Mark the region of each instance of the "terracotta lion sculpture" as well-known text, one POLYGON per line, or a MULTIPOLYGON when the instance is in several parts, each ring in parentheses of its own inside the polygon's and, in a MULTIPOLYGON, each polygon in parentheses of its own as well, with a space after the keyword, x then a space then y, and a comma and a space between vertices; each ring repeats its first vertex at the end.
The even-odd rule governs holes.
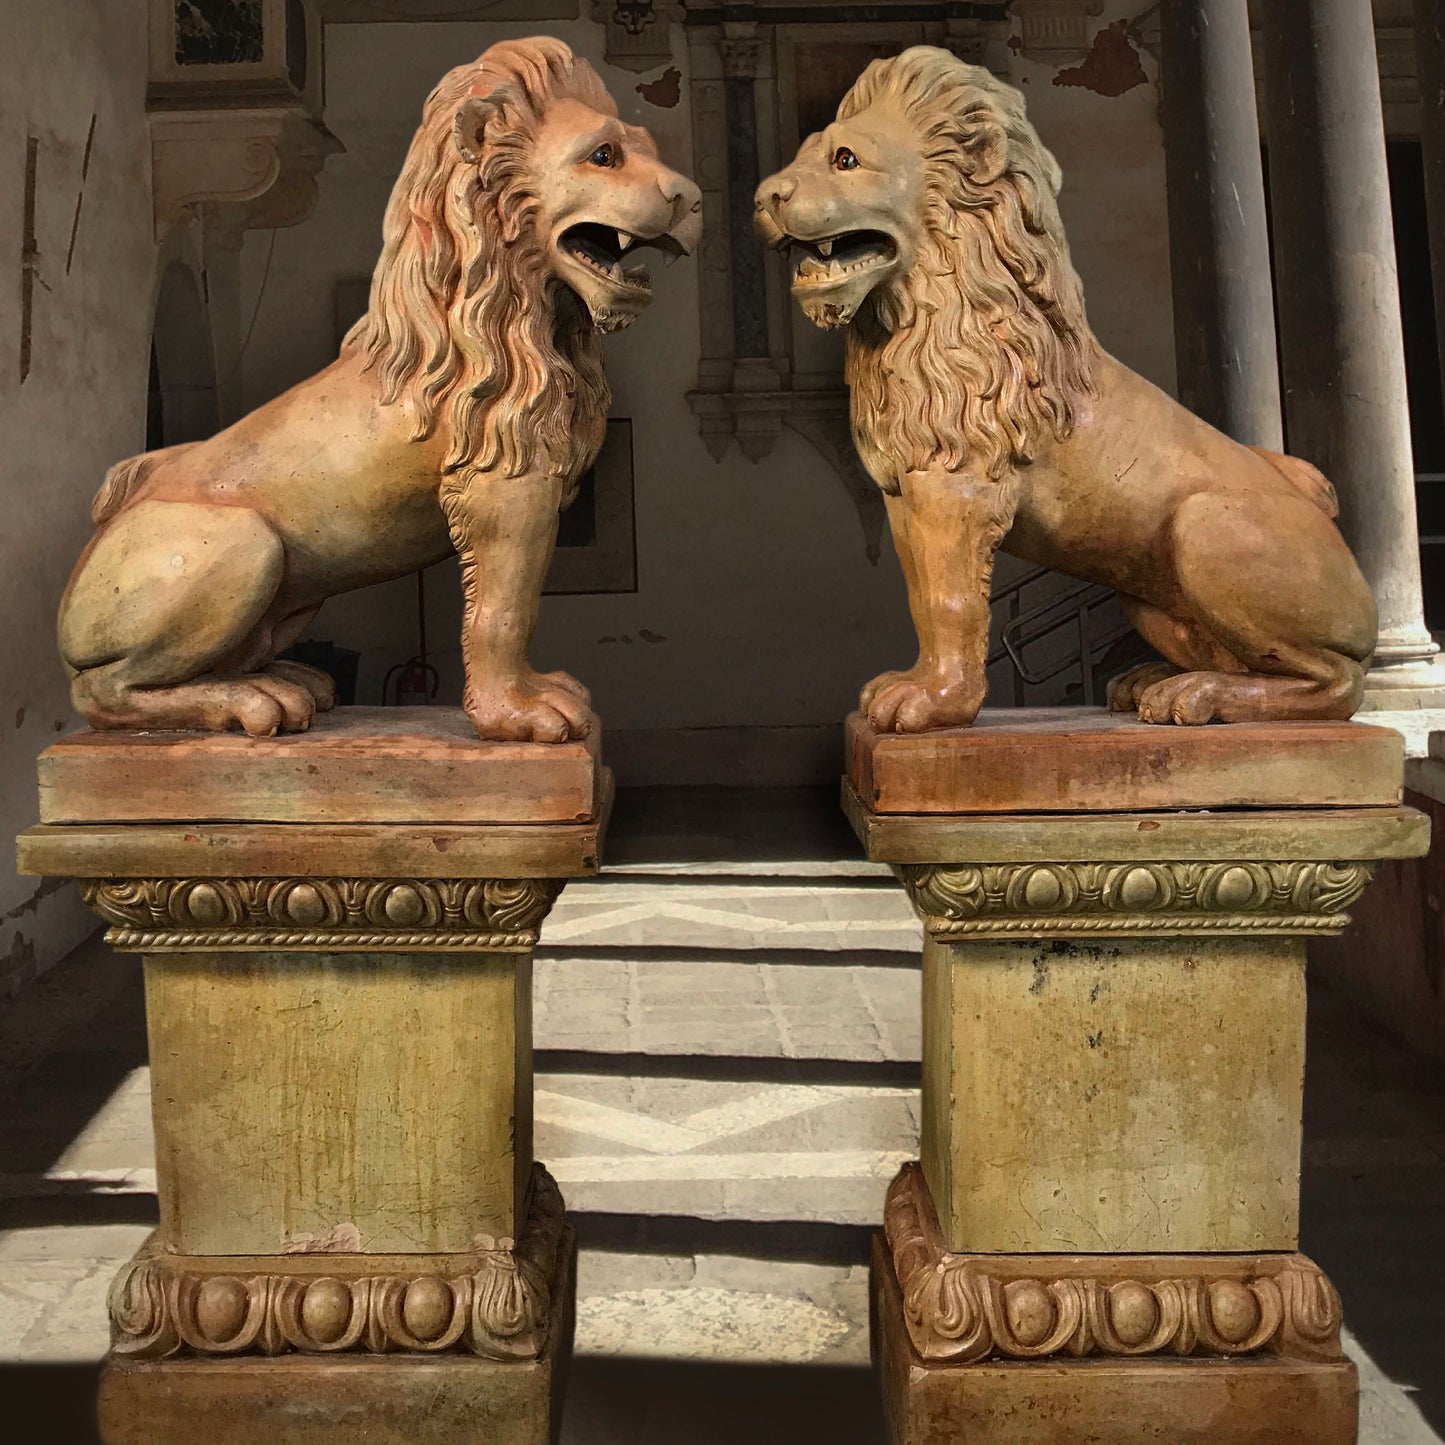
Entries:
POLYGON ((1103 351, 1091 333, 1056 203, 1061 172, 1028 121, 1020 93, 940 49, 917 47, 868 68, 841 103, 834 123, 805 142, 791 165, 758 188, 756 222, 765 242, 792 252, 792 292, 816 325, 845 328, 854 442, 885 498, 921 648, 916 665, 872 680, 860 697, 873 728, 911 733, 972 723, 985 697, 991 567, 995 549, 1116 589, 1136 628, 1169 662, 1139 668, 1112 683, 1109 704, 1153 723, 1348 718, 1358 706, 1378 627, 1373 596, 1335 525, 1334 490, 1307 462, 1237 445, 1103 351))
POLYGON ((112 468, 91 510, 99 529, 78 563, 61 605, 58 631, 78 710, 97 728, 300 730, 335 699, 329 677, 275 657, 298 636, 328 596, 408 573, 459 551, 464 583, 465 709, 483 738, 558 741, 587 733, 592 721, 586 689, 563 673, 536 673, 527 659, 559 516, 602 442, 610 397, 603 369, 603 334, 630 323, 650 301, 650 276, 635 254, 649 245, 672 257, 692 251, 701 233, 701 196, 693 182, 662 165, 648 132, 622 123, 598 75, 555 39, 504 42, 446 76, 432 93, 386 212, 382 250, 366 313, 329 367, 206 441, 146 454, 112 468))

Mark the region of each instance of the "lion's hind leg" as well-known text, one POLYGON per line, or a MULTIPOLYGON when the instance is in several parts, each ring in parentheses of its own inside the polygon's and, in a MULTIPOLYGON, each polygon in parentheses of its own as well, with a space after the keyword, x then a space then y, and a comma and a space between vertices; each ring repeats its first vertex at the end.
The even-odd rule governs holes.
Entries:
POLYGON ((1169 660, 1141 664, 1109 681, 1106 704, 1111 712, 1137 712, 1142 696, 1154 686, 1189 671, 1206 670, 1241 671, 1242 665, 1198 627, 1138 598, 1121 594, 1119 600, 1126 614, 1142 638, 1169 660))
POLYGON ((60 629, 61 650, 73 672, 72 695, 77 708, 93 726, 163 730, 240 728, 257 736, 308 726, 317 705, 309 689, 293 680, 268 674, 241 675, 226 662, 244 648, 274 602, 286 569, 283 544, 263 519, 246 508, 148 500, 126 509, 103 529, 81 563, 61 604, 60 629))
POLYGON ((328 711, 336 705, 338 695, 335 681, 330 674, 319 668, 287 659, 275 659, 261 668, 261 674, 301 686, 310 693, 317 711, 328 711))
POLYGON ((1179 674, 1146 688, 1138 702, 1139 717, 1144 722, 1195 725, 1213 722, 1239 722, 1281 720, 1347 720, 1358 708, 1364 689, 1364 669, 1358 661, 1339 655, 1279 649, 1278 662, 1300 673, 1309 670, 1314 676, 1278 676, 1258 672, 1232 673, 1198 671, 1179 674))
POLYGON ((1133 712, 1137 710, 1139 699, 1143 692, 1156 683, 1179 674, 1180 669, 1167 662, 1148 662, 1136 666, 1110 680, 1107 688, 1106 705, 1110 712, 1133 712))
POLYGON ((309 724, 314 704, 297 686, 259 676, 232 679, 206 678, 167 687, 134 685, 126 682, 123 664, 114 664, 81 672, 71 684, 74 706, 95 726, 136 728, 142 730, 190 730, 223 731, 239 728, 254 736, 272 736, 282 729, 304 730, 309 724))
POLYGON ((1348 720, 1363 699, 1364 665, 1372 651, 1376 622, 1374 600, 1342 538, 1319 504, 1298 494, 1195 493, 1180 508, 1171 531, 1180 609, 1190 617, 1189 631, 1212 648, 1215 658, 1144 688, 1138 698, 1138 715, 1145 722, 1197 725, 1215 721, 1348 720))

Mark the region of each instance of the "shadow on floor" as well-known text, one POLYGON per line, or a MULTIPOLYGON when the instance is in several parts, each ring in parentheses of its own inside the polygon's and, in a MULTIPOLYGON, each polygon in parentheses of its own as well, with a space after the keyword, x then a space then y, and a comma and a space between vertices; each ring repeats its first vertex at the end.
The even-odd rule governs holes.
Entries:
POLYGON ((1326 1271, 1343 1297, 1345 1322, 1386 1376, 1412 1391, 1412 1402, 1436 1431, 1445 1436, 1445 1157, 1445 1070, 1363 1016, 1356 1005, 1330 989, 1326 971, 1311 969, 1301 1206, 1301 1248, 1326 1271))
POLYGON ((83 1364, 6 1363, 0 1365, 0 1430, 7 1445, 100 1445, 94 1416, 98 1366, 83 1364))
POLYGON ((141 962, 137 955, 111 953, 98 935, 25 989, 25 993, 0 1011, 0 1170, 12 1174, 45 1174, 130 1073, 147 1062, 141 962))
POLYGON ((828 861, 860 859, 860 846, 839 808, 837 786, 781 788, 735 788, 719 786, 626 788, 619 791, 608 828, 604 862, 611 867, 647 863, 753 861, 828 861))
POLYGON ((568 1220, 576 1230, 579 1246, 585 1250, 684 1258, 701 1255, 735 1255, 751 1259, 839 1266, 868 1264, 873 1227, 824 1221, 785 1220, 765 1221, 710 1219, 676 1215, 647 1215, 568 1210, 568 1220))
POLYGON ((796 1365, 735 1365, 661 1359, 578 1357, 571 1363, 561 1445, 737 1445, 798 1445, 802 1442, 825 1442, 829 1445, 884 1445, 887 1437, 877 1385, 869 1368, 796 1365))

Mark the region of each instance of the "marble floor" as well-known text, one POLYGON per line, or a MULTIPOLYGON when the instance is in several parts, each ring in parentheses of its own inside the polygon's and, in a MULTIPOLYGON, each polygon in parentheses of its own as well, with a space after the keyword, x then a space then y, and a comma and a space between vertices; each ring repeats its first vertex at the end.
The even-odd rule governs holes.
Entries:
MULTIPOLYGON (((883 1426, 867 1361, 866 1244, 890 1176, 915 1151, 918 1127, 918 927, 889 873, 861 862, 828 792, 685 789, 622 794, 603 879, 570 886, 546 926, 536 971, 537 1150, 561 1183, 581 1244, 577 1346, 563 1436, 565 1445, 883 1445, 883 1426)), ((103 1298, 110 1276, 154 1223, 155 1200, 138 964, 93 943, 0 1010, 0 1441, 93 1445, 88 1403, 105 1338, 103 1298)), ((1364 1388, 1365 1445, 1438 1445, 1445 1436, 1445 1109, 1441 1074, 1362 1020, 1313 979, 1304 1187, 1304 1244, 1340 1285, 1364 1388)))

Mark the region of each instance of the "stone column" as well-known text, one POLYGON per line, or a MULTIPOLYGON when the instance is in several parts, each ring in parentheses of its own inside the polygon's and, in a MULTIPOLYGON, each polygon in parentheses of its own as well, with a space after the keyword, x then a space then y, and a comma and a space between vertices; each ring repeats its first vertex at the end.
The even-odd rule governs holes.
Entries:
POLYGON ((1416 63, 1420 96, 1420 128, 1437 333, 1442 382, 1445 386, 1445 10, 1437 0, 1415 0, 1416 63))
POLYGON ((42 823, 20 838, 20 871, 78 878, 113 947, 144 955, 160 1227, 110 1289, 112 1346, 101 1381, 98 1417, 104 1445, 348 1444, 372 1436, 400 1445, 545 1445, 555 1438, 572 1328, 575 1245, 555 1183, 532 1155, 531 948, 566 878, 595 872, 609 794, 592 746, 479 743, 458 710, 422 708, 328 712, 300 738, 79 733, 41 756, 42 823))
POLYGON ((906 1165, 890 1189, 872 1261, 873 1344, 894 1445, 1068 1445, 1078 1440, 1166 1439, 1180 1445, 1355 1445, 1357 1374, 1340 1347, 1341 1300, 1326 1275, 1298 1250, 1300 1135, 1305 1053, 1305 939, 1338 933, 1381 858, 1422 854, 1429 831, 1423 815, 1398 805, 1404 743, 1394 730, 1339 723, 1168 730, 1115 722, 1092 710, 1067 710, 1069 717, 1023 722, 1003 717, 945 735, 878 736, 857 713, 849 722, 844 806, 870 858, 894 865, 924 925, 921 1163, 906 1165))
POLYGON ((1270 178, 1289 450, 1317 464, 1334 483, 1340 496, 1341 525, 1375 593, 1380 613, 1379 644, 1367 682, 1367 707, 1445 705, 1445 670, 1436 665, 1437 647, 1425 628, 1402 336, 1373 21, 1368 0, 1279 0, 1263 9, 1270 178))
POLYGON ((755 84, 761 42, 752 25, 726 25, 722 48, 728 155, 728 230, 731 247, 734 344, 738 359, 767 358, 768 348, 764 255, 753 234, 754 196, 760 179, 755 84))
POLYGON ((1165 144, 1176 357, 1180 398, 1190 409, 1240 442, 1281 450, 1283 443, 1269 250, 1247 0, 1173 0, 1160 10, 1163 75, 1162 115, 1165 144))

